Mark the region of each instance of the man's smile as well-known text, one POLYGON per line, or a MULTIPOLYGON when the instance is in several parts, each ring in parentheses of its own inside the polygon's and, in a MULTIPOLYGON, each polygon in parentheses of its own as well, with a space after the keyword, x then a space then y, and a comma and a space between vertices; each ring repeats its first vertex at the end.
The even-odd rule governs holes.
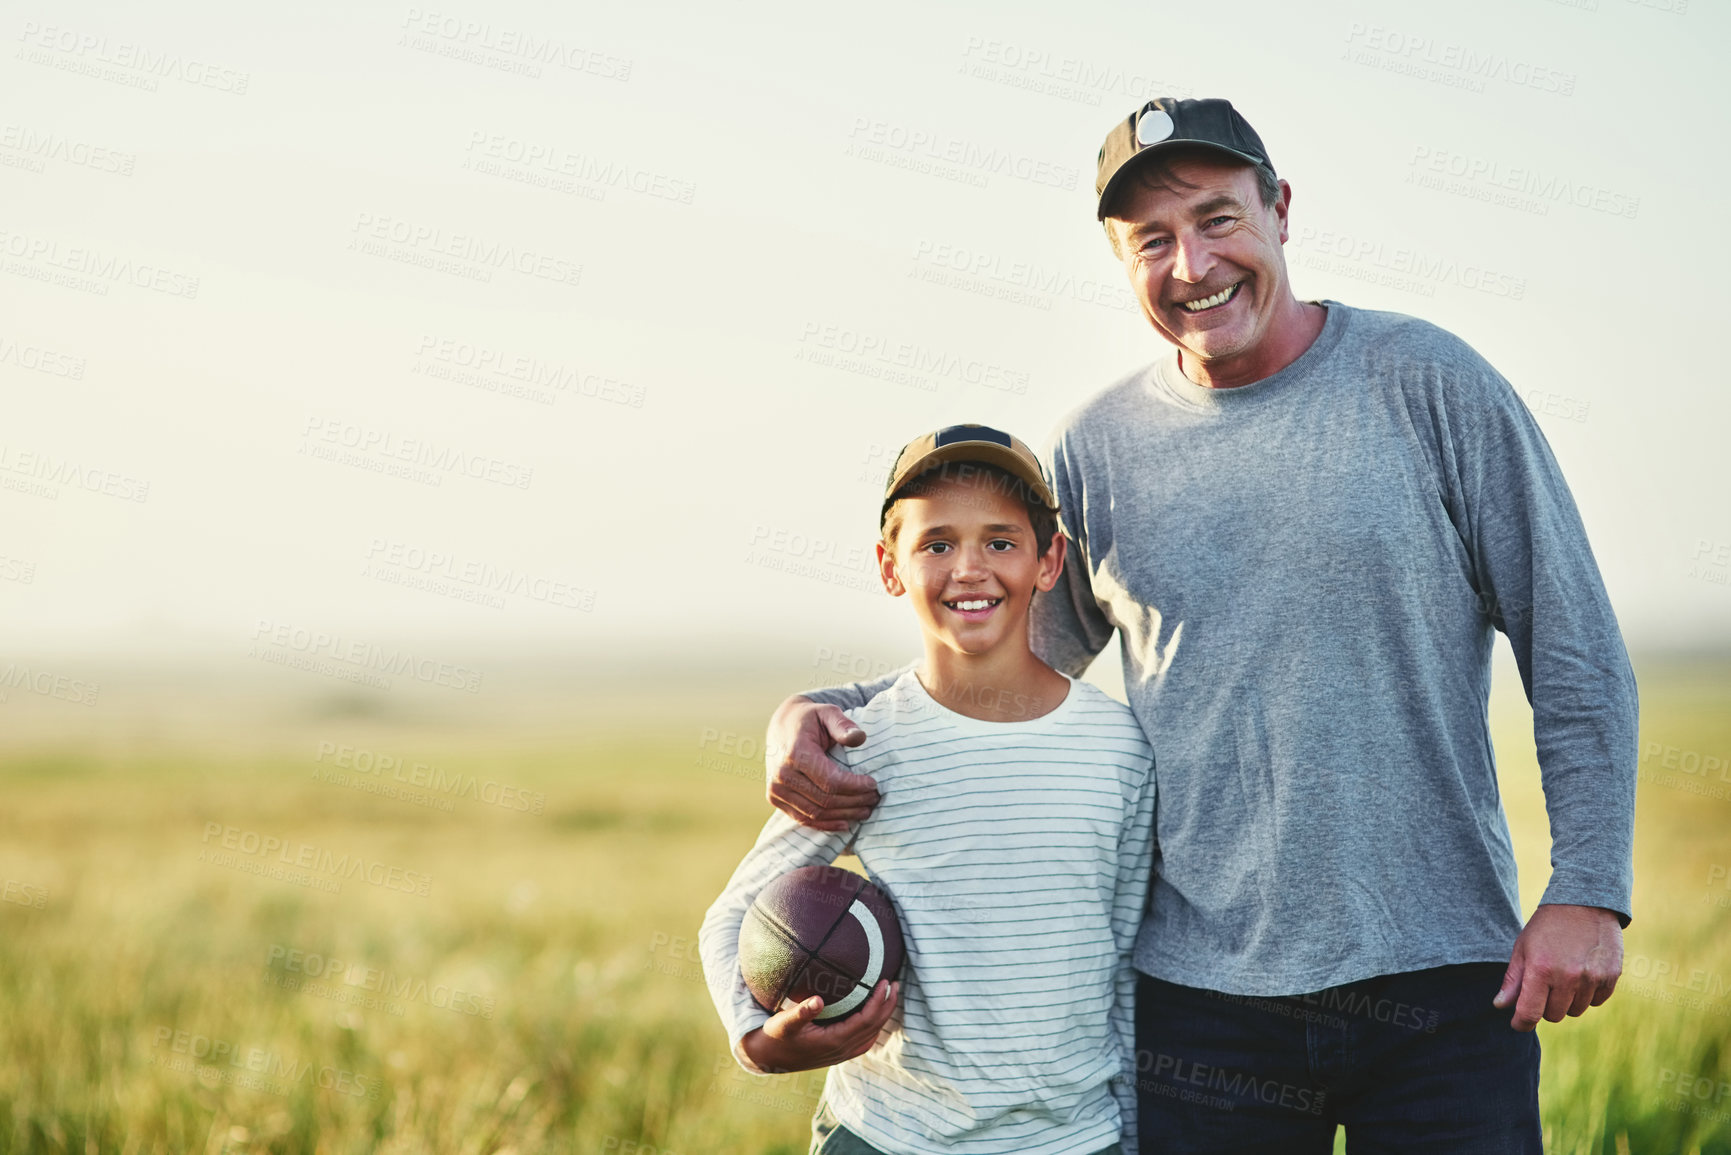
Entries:
POLYGON ((1206 311, 1223 305, 1234 298, 1244 282, 1240 281, 1226 287, 1213 295, 1195 300, 1178 302, 1181 307, 1188 312, 1195 313, 1206 311))

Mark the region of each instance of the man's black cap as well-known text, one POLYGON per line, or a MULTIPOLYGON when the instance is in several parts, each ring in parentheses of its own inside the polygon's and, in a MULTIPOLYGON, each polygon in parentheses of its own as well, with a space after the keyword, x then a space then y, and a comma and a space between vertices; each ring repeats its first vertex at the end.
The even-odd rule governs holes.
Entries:
POLYGON ((1109 133, 1099 153, 1096 179, 1097 219, 1104 220, 1108 198, 1120 185, 1133 163, 1149 155, 1179 147, 1208 147, 1256 165, 1273 175, 1275 170, 1259 137, 1245 119, 1224 99, 1181 99, 1166 97, 1150 100, 1109 133))

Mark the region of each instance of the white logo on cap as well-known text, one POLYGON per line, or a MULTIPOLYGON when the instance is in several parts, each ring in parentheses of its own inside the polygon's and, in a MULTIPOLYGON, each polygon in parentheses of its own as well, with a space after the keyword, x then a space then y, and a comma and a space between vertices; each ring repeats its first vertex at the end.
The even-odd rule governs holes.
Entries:
POLYGON ((1141 117, 1137 124, 1136 138, 1139 145, 1147 146, 1166 139, 1172 135, 1175 129, 1174 123, 1169 114, 1162 110, 1154 110, 1141 117))

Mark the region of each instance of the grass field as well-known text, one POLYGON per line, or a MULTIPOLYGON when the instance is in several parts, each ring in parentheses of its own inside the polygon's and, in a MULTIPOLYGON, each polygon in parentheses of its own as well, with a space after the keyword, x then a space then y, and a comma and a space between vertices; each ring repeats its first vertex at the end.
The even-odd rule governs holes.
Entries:
MULTIPOLYGON (((13 692, 0 745, 0 1152, 578 1152, 626 1155, 803 1152, 820 1078, 749 1079, 732 1067, 700 977, 693 940, 701 915, 763 819, 759 731, 774 689, 697 682, 653 701, 602 681, 520 697, 509 712, 479 713, 467 701, 374 699, 318 685, 319 677, 288 673, 248 690, 217 681, 110 680, 94 708, 13 692)), ((1722 667, 1643 667, 1643 756, 1638 815, 1636 921, 1627 933, 1627 974, 1614 1000, 1580 1020, 1541 1026, 1546 1149, 1561 1154, 1731 1152, 1731 837, 1731 672, 1722 667)), ((1500 696, 1492 719, 1529 910, 1546 879, 1546 826, 1524 708, 1500 696)))

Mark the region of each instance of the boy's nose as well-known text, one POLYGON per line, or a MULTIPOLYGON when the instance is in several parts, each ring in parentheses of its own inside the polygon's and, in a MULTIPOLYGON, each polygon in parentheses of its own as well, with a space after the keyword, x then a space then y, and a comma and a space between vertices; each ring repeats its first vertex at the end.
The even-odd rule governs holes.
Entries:
POLYGON ((970 550, 963 550, 959 552, 953 575, 957 581, 983 580, 989 575, 983 554, 970 550))

